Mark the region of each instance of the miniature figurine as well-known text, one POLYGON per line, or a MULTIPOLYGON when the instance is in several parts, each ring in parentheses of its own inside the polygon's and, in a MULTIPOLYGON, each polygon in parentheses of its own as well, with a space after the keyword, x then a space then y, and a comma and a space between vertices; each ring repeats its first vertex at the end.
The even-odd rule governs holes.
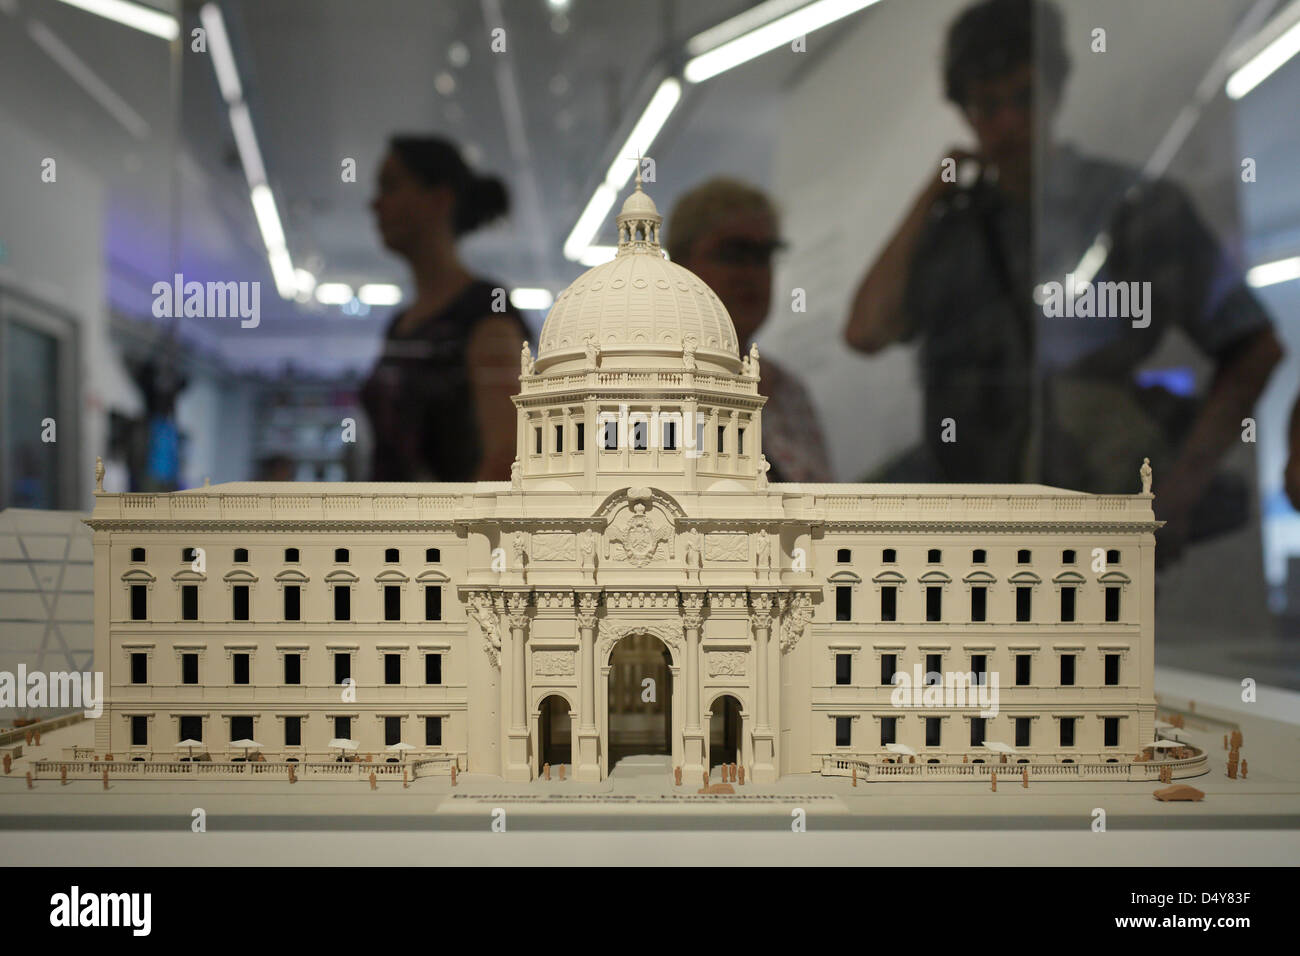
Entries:
POLYGON ((1140 471, 1142 494, 1151 494, 1152 478, 1152 470, 1150 466, 1149 458, 1144 458, 1140 471))
POLYGON ((524 340, 521 347, 520 359, 521 367, 521 377, 533 374, 534 366, 534 362, 528 341, 524 340))

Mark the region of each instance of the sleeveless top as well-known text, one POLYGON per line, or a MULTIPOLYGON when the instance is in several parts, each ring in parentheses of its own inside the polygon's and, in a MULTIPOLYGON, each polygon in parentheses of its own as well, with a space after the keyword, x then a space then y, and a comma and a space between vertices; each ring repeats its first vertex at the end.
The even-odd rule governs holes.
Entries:
POLYGON ((495 291, 503 285, 476 278, 437 314, 410 332, 397 332, 402 311, 390 319, 380 357, 358 395, 372 425, 374 440, 372 481, 432 481, 457 482, 474 480, 481 461, 482 447, 466 353, 470 336, 480 320, 502 314, 517 322, 521 342, 529 336, 520 314, 507 302, 505 312, 493 312, 495 291))

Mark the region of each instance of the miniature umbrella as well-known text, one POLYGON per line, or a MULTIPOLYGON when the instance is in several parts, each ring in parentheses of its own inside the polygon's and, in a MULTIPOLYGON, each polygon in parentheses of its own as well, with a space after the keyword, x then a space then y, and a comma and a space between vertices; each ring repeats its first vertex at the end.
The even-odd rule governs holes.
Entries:
POLYGON ((983 746, 992 751, 1001 754, 1015 754, 1017 751, 1011 746, 1001 742, 995 742, 985 741, 983 746))
POLYGON ((192 739, 186 739, 178 742, 177 746, 179 747, 184 746, 189 748, 189 756, 192 760, 194 747, 202 747, 204 742, 192 739))
POLYGON ((1186 745, 1178 741, 1165 739, 1160 739, 1149 745, 1155 749, 1169 749, 1180 748, 1186 745))
POLYGON ((400 741, 385 748, 389 751, 399 752, 404 760, 406 751, 415 750, 414 746, 403 741, 400 741))
POLYGON ((332 749, 338 749, 342 751, 352 750, 356 750, 358 745, 355 741, 347 738, 335 738, 330 740, 328 747, 332 749))
POLYGON ((915 756, 917 752, 908 745, 896 743, 890 743, 885 745, 887 751, 908 756, 915 756))
POLYGON ((231 747, 242 747, 246 750, 244 756, 247 761, 250 749, 261 749, 262 745, 258 742, 251 739, 243 739, 231 741, 231 747))

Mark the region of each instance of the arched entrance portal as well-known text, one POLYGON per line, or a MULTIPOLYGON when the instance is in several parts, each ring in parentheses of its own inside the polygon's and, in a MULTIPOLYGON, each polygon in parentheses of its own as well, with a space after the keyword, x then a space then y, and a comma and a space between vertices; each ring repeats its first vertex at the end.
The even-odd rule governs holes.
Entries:
POLYGON ((722 764, 743 763, 741 748, 741 736, 742 724, 740 703, 734 696, 727 694, 716 699, 711 706, 709 721, 709 768, 722 764))
POLYGON ((608 767, 611 771, 619 760, 632 755, 672 754, 672 681, 670 652, 659 639, 649 634, 641 633, 626 637, 615 644, 610 658, 608 697, 608 767))
POLYGON ((568 701, 558 695, 550 695, 542 701, 539 709, 538 726, 538 744, 539 766, 549 763, 554 766, 572 763, 572 720, 568 701))

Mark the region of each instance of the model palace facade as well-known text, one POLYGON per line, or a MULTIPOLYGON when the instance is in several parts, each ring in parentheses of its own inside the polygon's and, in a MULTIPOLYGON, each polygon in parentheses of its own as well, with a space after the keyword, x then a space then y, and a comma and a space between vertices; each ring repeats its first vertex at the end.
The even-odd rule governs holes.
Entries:
POLYGON ((756 349, 742 356, 731 322, 717 295, 659 251, 659 213, 638 184, 619 214, 617 257, 585 273, 557 298, 542 329, 536 360, 523 348, 518 397, 518 456, 511 481, 458 484, 233 483, 169 494, 95 494, 95 665, 104 672, 109 701, 95 727, 95 749, 123 759, 172 760, 198 745, 218 761, 243 753, 232 741, 253 739, 269 759, 325 760, 344 739, 363 753, 449 756, 462 769, 527 781, 547 762, 567 763, 578 780, 602 780, 619 754, 649 741, 694 781, 713 763, 737 761, 755 782, 831 767, 838 758, 954 763, 990 757, 989 742, 1014 750, 1013 760, 1094 762, 1129 758, 1154 738, 1153 630, 1154 517, 1147 468, 1138 494, 1098 496, 1039 486, 769 484, 762 442, 761 364, 756 349), (900 692, 894 680, 959 672, 996 684, 996 706, 900 692))

